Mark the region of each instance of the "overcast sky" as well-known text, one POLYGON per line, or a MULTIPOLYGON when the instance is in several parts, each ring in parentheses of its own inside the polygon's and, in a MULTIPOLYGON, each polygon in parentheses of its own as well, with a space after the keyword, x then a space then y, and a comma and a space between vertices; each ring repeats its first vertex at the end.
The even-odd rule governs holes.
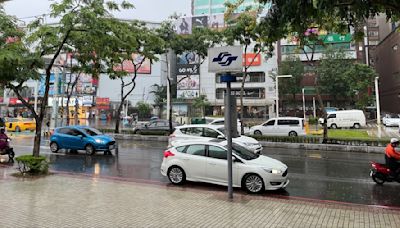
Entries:
MULTIPOLYGON (((116 18, 127 19, 137 19, 149 21, 154 21, 158 22, 162 21, 167 18, 175 12, 179 14, 183 14, 190 15, 191 0, 128 0, 135 5, 135 9, 123 11, 115 14, 116 18)), ((25 21, 30 21, 36 16, 45 14, 49 13, 49 8, 50 4, 55 1, 47 0, 12 0, 5 3, 4 8, 7 14, 15 16, 25 21)))

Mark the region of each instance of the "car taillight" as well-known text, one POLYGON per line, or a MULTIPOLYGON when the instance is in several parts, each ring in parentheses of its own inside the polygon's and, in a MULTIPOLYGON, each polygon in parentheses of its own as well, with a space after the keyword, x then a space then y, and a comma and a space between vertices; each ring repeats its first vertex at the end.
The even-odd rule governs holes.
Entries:
POLYGON ((170 156, 174 156, 174 155, 171 151, 167 150, 168 151, 164 151, 164 158, 168 158, 170 156))

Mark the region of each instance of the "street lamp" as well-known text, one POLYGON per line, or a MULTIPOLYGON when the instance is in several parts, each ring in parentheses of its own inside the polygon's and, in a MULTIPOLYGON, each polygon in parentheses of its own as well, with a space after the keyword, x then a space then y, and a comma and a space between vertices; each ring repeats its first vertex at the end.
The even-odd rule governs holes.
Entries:
POLYGON ((378 81, 379 77, 375 77, 375 93, 376 101, 377 117, 377 125, 380 125, 381 124, 381 120, 380 105, 379 90, 378 81))
POLYGON ((291 75, 277 75, 275 80, 276 84, 275 91, 276 89, 276 117, 279 117, 279 98, 278 83, 278 79, 281 78, 290 78, 293 76, 291 75))
POLYGON ((306 118, 305 107, 305 88, 302 88, 302 93, 303 107, 303 114, 304 122, 306 118))

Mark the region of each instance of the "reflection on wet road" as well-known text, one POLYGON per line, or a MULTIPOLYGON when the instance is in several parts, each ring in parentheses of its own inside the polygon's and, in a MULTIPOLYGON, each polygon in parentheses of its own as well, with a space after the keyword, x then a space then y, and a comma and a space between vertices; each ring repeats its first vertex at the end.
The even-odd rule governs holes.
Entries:
MULTIPOLYGON (((316 199, 337 201, 373 205, 400 206, 400 197, 396 197, 400 189, 400 183, 385 183, 383 187, 375 185, 369 176, 370 161, 383 162, 383 155, 376 154, 323 151, 315 151, 288 149, 265 148, 263 153, 287 164, 289 168, 289 177, 291 182, 285 190, 268 192, 263 195, 286 195, 316 199)), ((139 142, 125 140, 119 142, 119 155, 106 156, 100 153, 94 156, 87 156, 82 152, 75 154, 61 152, 52 155, 48 147, 48 142, 44 141, 41 153, 47 156, 51 162, 51 170, 121 178, 126 180, 151 182, 155 182, 164 185, 170 184, 168 180, 160 174, 160 166, 167 143, 145 141, 139 142)), ((24 154, 31 153, 33 139, 29 137, 16 137, 12 143, 17 154, 24 154)), ((227 188, 207 184, 189 183, 183 188, 198 188, 225 191, 227 188)), ((236 192, 243 194, 239 188, 236 192)))

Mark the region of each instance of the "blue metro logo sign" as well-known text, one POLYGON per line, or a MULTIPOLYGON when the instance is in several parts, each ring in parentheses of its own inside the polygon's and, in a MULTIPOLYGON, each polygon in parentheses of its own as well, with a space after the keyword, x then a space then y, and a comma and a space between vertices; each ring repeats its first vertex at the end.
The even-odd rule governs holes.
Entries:
POLYGON ((208 71, 212 73, 235 72, 243 72, 243 48, 240 46, 224 46, 222 47, 209 48, 208 53, 208 71))
POLYGON ((213 62, 217 62, 219 65, 224 66, 230 66, 233 61, 237 60, 238 56, 234 56, 228 52, 222 52, 217 56, 219 57, 213 58, 213 62))

